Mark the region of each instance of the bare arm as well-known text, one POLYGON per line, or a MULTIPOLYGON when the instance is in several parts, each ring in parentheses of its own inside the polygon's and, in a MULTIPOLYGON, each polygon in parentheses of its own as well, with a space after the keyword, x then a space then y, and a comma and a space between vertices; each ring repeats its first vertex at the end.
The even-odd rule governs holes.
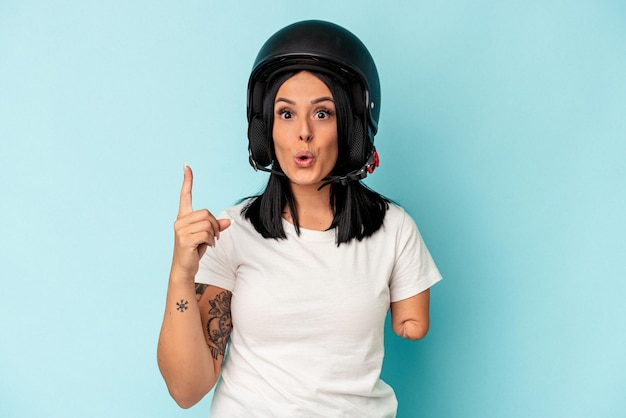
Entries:
POLYGON ((429 308, 430 290, 428 289, 412 297, 399 301, 391 303, 391 310, 392 328, 395 333, 400 336, 412 340, 422 339, 427 334, 429 327, 429 308))
POLYGON ((179 283, 170 281, 166 303, 166 308, 158 344, 157 356, 159 368, 171 395, 181 407, 187 408, 192 406, 211 390, 217 378, 215 366, 204 336, 200 311, 193 283, 179 283))
POLYGON ((191 407, 212 389, 218 377, 224 352, 212 350, 205 329, 210 316, 209 312, 210 300, 220 293, 226 292, 222 289, 199 286, 197 294, 194 278, 199 266, 199 261, 209 245, 214 245, 220 231, 228 227, 230 223, 228 220, 216 220, 208 210, 192 211, 191 204, 192 172, 185 166, 185 178, 181 192, 179 212, 175 227, 175 243, 166 301, 165 311, 157 351, 158 365, 172 397, 183 408, 191 407))

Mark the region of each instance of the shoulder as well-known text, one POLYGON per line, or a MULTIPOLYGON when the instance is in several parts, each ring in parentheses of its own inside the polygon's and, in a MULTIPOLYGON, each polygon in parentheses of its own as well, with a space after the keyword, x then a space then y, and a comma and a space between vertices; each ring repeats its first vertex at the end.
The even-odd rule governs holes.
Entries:
POLYGON ((227 218, 231 220, 231 225, 220 234, 220 240, 225 237, 227 241, 249 239, 257 239, 262 238, 260 234, 259 235, 251 221, 245 215, 245 210, 248 206, 251 200, 247 199, 221 211, 217 217, 219 219, 227 218))
POLYGON ((240 202, 235 205, 221 211, 217 217, 218 218, 229 218, 237 223, 244 220, 242 213, 246 206, 247 207, 251 200, 247 199, 241 202, 240 202))
POLYGON ((406 216, 406 212, 404 208, 396 203, 390 203, 388 209, 386 216, 386 219, 388 215, 389 216, 395 218, 402 217, 406 216))
POLYGON ((384 224, 385 228, 402 228, 407 226, 415 225, 414 221, 404 208, 394 203, 390 203, 387 211, 385 215, 384 224))
POLYGON ((392 236, 399 243, 410 241, 414 241, 416 242, 421 240, 421 235, 419 230, 417 224, 405 208, 394 203, 391 203, 385 217, 383 227, 383 234, 390 240, 392 236))

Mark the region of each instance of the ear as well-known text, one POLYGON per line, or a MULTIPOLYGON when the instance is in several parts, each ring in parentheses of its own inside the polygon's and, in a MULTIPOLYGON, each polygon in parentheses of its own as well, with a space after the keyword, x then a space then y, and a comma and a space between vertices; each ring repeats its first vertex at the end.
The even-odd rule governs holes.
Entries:
POLYGON ((251 157, 259 166, 266 167, 270 165, 271 161, 271 155, 270 142, 266 136, 266 130, 265 125, 260 115, 256 115, 251 120, 249 124, 248 130, 249 148, 251 157))

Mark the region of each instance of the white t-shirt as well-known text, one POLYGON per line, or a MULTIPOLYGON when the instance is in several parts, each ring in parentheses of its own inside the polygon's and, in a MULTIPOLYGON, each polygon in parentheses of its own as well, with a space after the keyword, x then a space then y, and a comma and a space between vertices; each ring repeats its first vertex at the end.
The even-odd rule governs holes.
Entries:
POLYGON ((240 213, 243 203, 222 213, 218 218, 230 217, 236 222, 222 233, 214 249, 209 248, 201 260, 196 282, 217 286, 232 292, 231 309, 233 328, 220 379, 215 388, 210 418, 255 417, 373 417, 396 417, 397 402, 393 389, 380 379, 384 350, 384 325, 390 303, 412 297, 442 279, 413 221, 399 206, 390 205, 382 228, 369 238, 336 247, 334 230, 318 231, 302 229, 299 237, 287 220, 283 223, 288 239, 264 239, 240 213))

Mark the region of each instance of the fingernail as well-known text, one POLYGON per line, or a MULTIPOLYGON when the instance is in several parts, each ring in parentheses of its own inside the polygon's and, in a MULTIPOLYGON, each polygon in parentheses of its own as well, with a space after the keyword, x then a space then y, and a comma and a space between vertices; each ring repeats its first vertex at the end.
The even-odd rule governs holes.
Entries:
POLYGON ((229 218, 225 218, 228 219, 230 221, 230 225, 231 225, 235 224, 235 220, 233 218, 227 217, 229 218))

